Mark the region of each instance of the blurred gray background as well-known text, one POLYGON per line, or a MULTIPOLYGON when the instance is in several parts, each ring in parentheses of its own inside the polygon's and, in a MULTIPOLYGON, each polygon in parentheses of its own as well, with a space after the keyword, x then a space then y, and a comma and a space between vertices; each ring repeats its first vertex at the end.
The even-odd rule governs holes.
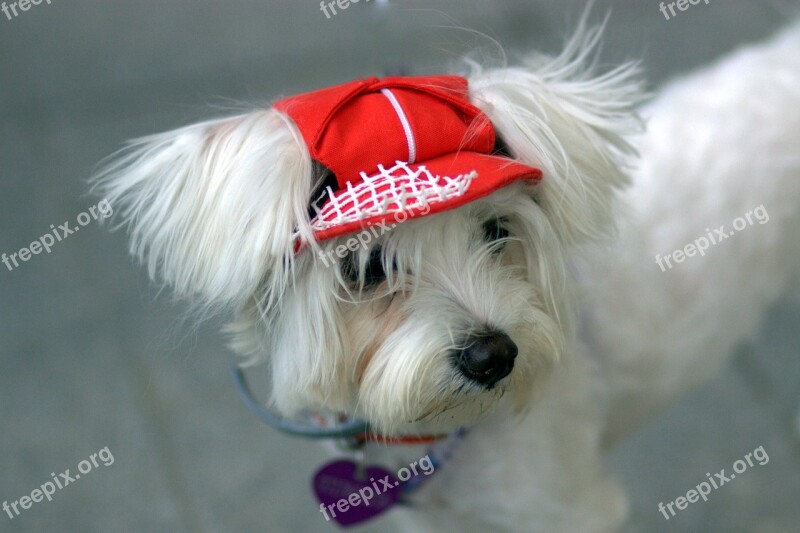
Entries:
MULTIPOLYGON (((115 464, 98 468, 12 520, 0 513, 0 531, 279 531, 329 531, 309 491, 309 478, 324 456, 317 444, 286 437, 261 424, 241 403, 228 377, 229 357, 213 320, 195 328, 183 319, 185 308, 156 291, 127 255, 124 234, 108 234, 95 222, 10 272, 0 264, 0 500, 14 501, 61 472, 108 445, 115 464)), ((398 68, 424 73, 442 70, 473 49, 487 61, 498 58, 497 41, 511 54, 533 48, 553 52, 576 21, 585 2, 537 0, 357 3, 327 20, 317 0, 253 1, 51 1, 8 19, 0 15, 0 252, 11 254, 97 202, 86 194, 85 181, 97 162, 129 138, 175 127, 216 114, 239 102, 263 103, 275 97, 398 68)), ((800 530, 800 451, 797 413, 800 406, 800 365, 797 354, 800 305, 788 303, 775 310, 759 341, 743 348, 727 372, 688 396, 628 441, 613 456, 614 465, 631 492, 631 531, 735 531, 788 532, 800 530), (708 503, 694 504, 667 523, 657 511, 658 502, 671 500, 762 444, 771 460, 714 493, 708 503)), ((653 88, 674 76, 708 63, 744 43, 765 38, 798 12, 796 0, 710 0, 665 21, 655 0, 596 1, 595 19, 611 9, 602 58, 605 64, 640 58, 653 88)), ((392 524, 378 521, 363 531, 386 531, 392 524)))

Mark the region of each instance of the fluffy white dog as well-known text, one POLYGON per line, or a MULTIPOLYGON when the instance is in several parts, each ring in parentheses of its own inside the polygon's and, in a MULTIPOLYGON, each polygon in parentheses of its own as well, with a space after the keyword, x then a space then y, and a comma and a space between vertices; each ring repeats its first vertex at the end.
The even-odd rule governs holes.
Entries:
MULTIPOLYGON (((711 68, 669 86, 643 110, 637 70, 629 64, 601 74, 589 67, 600 32, 581 28, 558 57, 535 56, 520 67, 486 70, 474 65, 468 76, 369 79, 283 100, 274 106, 137 140, 96 177, 95 189, 109 200, 131 235, 131 249, 153 276, 206 311, 233 310, 232 347, 252 364, 263 362, 271 367, 271 407, 287 419, 310 413, 320 426, 334 419, 367 421, 368 460, 397 468, 429 454, 428 441, 467 428, 439 459, 450 459, 411 498, 418 506, 398 513, 420 530, 611 531, 622 525, 627 507, 623 491, 603 465, 606 452, 625 431, 719 368, 738 342, 757 331, 764 312, 789 286, 800 265, 800 31, 797 24, 768 43, 740 51, 711 68)), ((342 508, 322 505, 325 516, 342 508)))

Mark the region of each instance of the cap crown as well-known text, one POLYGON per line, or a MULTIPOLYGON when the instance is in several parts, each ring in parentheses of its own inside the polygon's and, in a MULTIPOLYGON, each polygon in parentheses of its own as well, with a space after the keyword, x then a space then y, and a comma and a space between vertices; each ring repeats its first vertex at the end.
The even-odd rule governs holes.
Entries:
POLYGON ((359 181, 361 172, 373 173, 379 164, 392 167, 396 162, 419 163, 447 154, 465 151, 490 154, 495 147, 495 134, 492 124, 484 113, 469 102, 467 80, 457 75, 369 78, 279 100, 274 107, 290 116, 300 130, 313 158, 332 171, 341 189, 349 182, 359 181))

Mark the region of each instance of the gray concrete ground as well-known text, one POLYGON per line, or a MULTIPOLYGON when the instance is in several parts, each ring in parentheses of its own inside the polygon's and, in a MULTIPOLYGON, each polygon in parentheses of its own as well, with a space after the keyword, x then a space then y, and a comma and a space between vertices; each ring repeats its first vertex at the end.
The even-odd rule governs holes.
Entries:
MULTIPOLYGON (((184 308, 158 293, 126 255, 124 234, 106 234, 95 222, 12 271, 0 266, 0 500, 16 500, 44 483, 107 445, 114 464, 98 467, 14 519, 0 513, 0 531, 329 531, 308 490, 308 478, 323 456, 316 444, 286 437, 260 424, 241 404, 228 378, 229 357, 213 322, 194 329, 182 320, 184 308)), ((83 182, 97 162, 128 138, 181 125, 240 101, 261 102, 272 97, 407 65, 420 74, 440 69, 477 46, 481 57, 497 57, 494 38, 512 52, 536 47, 552 51, 578 16, 582 1, 483 1, 357 3, 327 20, 316 0, 273 2, 116 2, 48 0, 10 19, 0 15, 0 252, 12 253, 93 205, 83 182)), ((796 428, 800 393, 797 347, 798 304, 776 308, 760 340, 742 351, 732 367, 645 427, 614 454, 614 463, 632 495, 631 531, 798 531, 800 522, 800 450, 796 428), (771 459, 668 522, 657 512, 656 503, 673 499, 762 444, 771 459)), ((603 59, 609 63, 640 57, 653 84, 717 58, 739 44, 767 36, 799 9, 795 1, 717 0, 696 6, 667 22, 653 0, 595 2, 599 14, 612 7, 603 59)), ((364 530, 385 530, 389 525, 378 522, 364 530)))

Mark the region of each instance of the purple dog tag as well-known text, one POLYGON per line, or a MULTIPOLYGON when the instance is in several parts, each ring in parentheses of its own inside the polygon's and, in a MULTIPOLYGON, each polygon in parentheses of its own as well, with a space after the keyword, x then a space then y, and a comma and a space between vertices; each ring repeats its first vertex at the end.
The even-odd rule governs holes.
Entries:
POLYGON ((362 473, 363 479, 359 478, 358 467, 353 461, 340 460, 326 464, 314 475, 313 486, 318 499, 322 504, 320 510, 327 519, 333 518, 340 526, 347 527, 358 524, 375 517, 388 510, 399 501, 400 493, 399 481, 388 471, 376 466, 367 466, 362 473))

